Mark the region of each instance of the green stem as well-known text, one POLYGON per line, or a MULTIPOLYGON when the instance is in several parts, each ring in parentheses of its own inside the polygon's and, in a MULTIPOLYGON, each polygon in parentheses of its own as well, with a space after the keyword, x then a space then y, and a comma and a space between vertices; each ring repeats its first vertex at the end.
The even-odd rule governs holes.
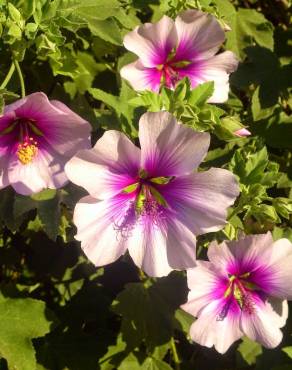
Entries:
POLYGON ((18 74, 20 84, 21 88, 21 97, 24 98, 25 96, 25 86, 23 77, 21 69, 19 64, 17 60, 14 60, 14 64, 18 74))
POLYGON ((9 70, 3 82, 0 87, 0 89, 4 89, 6 87, 10 80, 15 70, 15 66, 14 62, 12 62, 9 70))
POLYGON ((175 364, 175 368, 176 370, 180 370, 180 362, 175 342, 174 337, 171 337, 171 342, 170 340, 172 353, 173 355, 173 359, 175 364))

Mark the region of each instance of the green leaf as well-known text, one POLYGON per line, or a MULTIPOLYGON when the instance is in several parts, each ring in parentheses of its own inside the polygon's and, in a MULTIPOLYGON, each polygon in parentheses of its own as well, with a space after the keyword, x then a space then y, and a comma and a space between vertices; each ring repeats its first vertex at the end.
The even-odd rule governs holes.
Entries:
POLYGON ((292 346, 287 346, 289 347, 283 347, 282 350, 284 352, 292 359, 292 346))
POLYGON ((259 97, 259 93, 260 89, 258 86, 252 97, 252 103, 251 108, 254 122, 255 121, 256 121, 270 117, 273 113, 276 107, 276 106, 269 107, 267 108, 263 108, 260 101, 259 97))
POLYGON ((149 287, 145 287, 142 283, 133 283, 127 284, 125 289, 118 295, 116 300, 113 305, 113 310, 122 316, 121 330, 123 337, 129 348, 134 348, 140 344, 144 339, 147 346, 150 350, 154 349, 156 345, 161 345, 169 341, 173 331, 173 317, 176 308, 186 300, 186 288, 184 279, 178 275, 170 275, 169 277, 160 279, 158 282, 149 287))
POLYGON ((258 356, 263 353, 261 345, 256 342, 251 341, 251 340, 246 337, 244 337, 241 343, 238 348, 238 351, 247 364, 250 365, 254 364, 256 361, 257 356, 258 356))
POLYGON ((28 39, 34 39, 36 35, 38 29, 38 25, 35 23, 27 23, 25 27, 25 34, 28 39))
POLYGON ((22 223, 24 219, 22 216, 16 217, 14 215, 13 210, 15 198, 15 194, 14 190, 10 187, 1 190, 0 193, 1 200, 0 203, 0 222, 7 226, 11 231, 16 231, 22 223))
POLYGON ((43 201, 50 200, 56 197, 57 191, 54 189, 46 189, 38 193, 32 195, 31 198, 34 200, 39 201, 43 201))
POLYGON ((290 215, 292 215, 292 200, 287 198, 279 197, 275 198, 273 198, 273 205, 277 213, 283 217, 287 219, 289 219, 290 215))
POLYGON ((260 204, 251 208, 250 212, 258 221, 263 222, 269 221, 272 222, 281 222, 281 221, 274 207, 270 205, 264 204, 260 204))
POLYGON ((249 185, 259 182, 263 179, 263 173, 266 168, 268 164, 268 156, 266 147, 263 147, 261 150, 253 154, 244 155, 240 150, 236 151, 230 163, 231 168, 235 174, 239 176, 241 183, 249 185))
POLYGON ((191 324, 195 321, 195 318, 191 315, 185 311, 181 309, 177 309, 175 313, 175 318, 177 322, 177 329, 181 330, 187 335, 189 335, 189 332, 191 324))
POLYGON ((38 215, 40 219, 44 225, 44 229, 47 234, 52 240, 56 240, 59 231, 59 227, 61 218, 60 207, 59 208, 60 202, 59 196, 57 196, 52 199, 47 200, 43 200, 38 203, 38 215))
POLYGON ((53 189, 47 189, 33 195, 29 198, 21 195, 16 195, 14 205, 14 217, 20 217, 25 213, 32 209, 37 209, 38 215, 41 222, 46 233, 52 240, 56 240, 59 230, 61 219, 60 205, 61 199, 61 193, 53 189))
POLYGON ((145 361, 140 368, 142 369, 140 370, 172 370, 172 369, 167 363, 163 361, 152 357, 148 357, 145 361))
POLYGON ((19 23, 22 19, 21 13, 19 11, 12 3, 8 3, 8 8, 9 14, 12 20, 16 22, 17 23, 19 23))
POLYGON ((121 334, 118 334, 117 341, 115 345, 113 345, 109 346, 107 351, 105 355, 101 358, 99 360, 99 365, 101 369, 102 370, 111 370, 118 367, 120 365, 120 367, 118 368, 122 368, 120 364, 122 360, 126 363, 123 366, 127 366, 126 365, 127 362, 131 362, 135 363, 137 361, 135 356, 132 354, 129 355, 130 359, 127 359, 126 344, 123 340, 122 341, 121 334))
POLYGON ((231 75, 231 83, 241 89, 246 88, 251 85, 255 85, 259 87, 259 90, 254 93, 256 94, 253 98, 253 105, 252 110, 255 120, 257 120, 268 117, 270 112, 269 113, 268 107, 271 111, 275 109, 275 105, 279 103, 279 98, 287 94, 287 90, 291 86, 292 80, 292 65, 281 65, 281 62, 277 55, 265 47, 255 46, 244 49, 247 56, 245 63, 240 64, 237 71, 231 75), (262 112, 259 110, 265 110, 262 112))
POLYGON ((42 21, 49 21, 53 18, 66 18, 74 22, 82 22, 86 23, 89 19, 92 23, 96 20, 103 20, 110 17, 115 15, 115 12, 119 9, 120 3, 116 0, 110 0, 112 1, 104 0, 54 0, 48 6, 43 8, 42 17, 42 21))
POLYGON ((274 148, 283 148, 292 149, 292 139, 291 141, 292 133, 292 119, 290 114, 289 116, 284 112, 275 112, 275 114, 268 119, 259 121, 253 127, 253 131, 260 136, 264 138, 264 139, 268 145, 274 148))
POLYGON ((7 361, 10 369, 21 370, 31 370, 36 368, 35 351, 31 339, 43 336, 49 332, 50 322, 46 316, 46 307, 44 302, 29 298, 23 299, 13 299, 0 296, 0 319, 1 323, 0 342, 0 353, 7 361))
POLYGON ((253 9, 247 9, 239 8, 238 11, 226 15, 226 19, 231 27, 231 31, 227 33, 227 37, 226 48, 235 52, 240 58, 244 57, 245 53, 244 49, 248 46, 252 46, 255 41, 259 45, 267 48, 273 50, 274 43, 273 36, 273 24, 267 20, 264 15, 253 9))
POLYGON ((131 353, 127 355, 120 364, 118 368, 120 370, 137 370, 141 369, 141 365, 138 359, 135 355, 134 353, 131 353))
POLYGON ((196 105, 199 106, 206 103, 207 101, 212 95, 214 91, 214 83, 213 81, 209 81, 199 85, 194 89, 191 92, 189 97, 188 98, 188 104, 192 105, 196 105))
POLYGON ((120 30, 116 22, 113 18, 108 18, 110 19, 102 20, 93 20, 95 21, 88 20, 88 27, 94 36, 97 36, 106 41, 111 43, 115 45, 122 45, 122 39, 121 35, 120 30))

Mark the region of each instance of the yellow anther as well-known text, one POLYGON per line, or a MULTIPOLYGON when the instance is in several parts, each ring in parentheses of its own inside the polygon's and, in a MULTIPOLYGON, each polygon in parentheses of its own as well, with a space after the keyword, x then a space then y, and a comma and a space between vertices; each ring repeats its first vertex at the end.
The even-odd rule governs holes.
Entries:
POLYGON ((17 156, 20 162, 24 165, 29 164, 34 159, 38 152, 37 142, 32 138, 28 138, 30 139, 25 141, 25 142, 18 145, 17 156))

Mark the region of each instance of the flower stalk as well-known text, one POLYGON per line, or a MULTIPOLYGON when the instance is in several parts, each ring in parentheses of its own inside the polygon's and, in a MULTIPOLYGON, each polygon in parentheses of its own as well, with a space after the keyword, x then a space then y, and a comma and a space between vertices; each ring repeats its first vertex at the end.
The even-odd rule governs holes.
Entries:
POLYGON ((10 66, 10 68, 5 78, 0 87, 0 89, 5 89, 5 88, 11 79, 15 70, 15 65, 13 61, 10 66))
POLYGON ((173 336, 172 336, 170 341, 172 354, 175 365, 175 369, 178 370, 180 370, 180 361, 176 347, 175 341, 173 336))
POLYGON ((25 91, 25 87, 23 75, 18 61, 16 60, 14 60, 14 64, 17 72, 20 84, 21 90, 21 97, 24 98, 26 94, 25 91))

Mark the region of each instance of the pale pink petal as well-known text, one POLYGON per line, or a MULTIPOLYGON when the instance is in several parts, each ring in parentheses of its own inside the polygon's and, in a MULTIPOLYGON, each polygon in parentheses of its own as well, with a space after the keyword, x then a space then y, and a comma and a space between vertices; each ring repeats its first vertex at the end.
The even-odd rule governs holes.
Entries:
POLYGON ((159 91, 162 73, 156 68, 152 68, 144 67, 140 60, 136 61, 121 68, 120 73, 123 78, 127 80, 136 91, 151 90, 157 92, 159 91))
POLYGON ((292 243, 287 239, 279 239, 274 243, 270 249, 270 258, 269 263, 271 267, 271 271, 269 275, 269 293, 274 296, 279 298, 292 300, 292 272, 291 268, 292 264, 292 243))
POLYGON ((176 59, 185 60, 200 60, 209 58, 215 54, 219 49, 225 38, 224 32, 215 17, 210 14, 195 10, 187 10, 178 16, 175 21, 175 25, 178 37, 178 48, 176 54, 176 59))
POLYGON ((165 62, 168 55, 176 44, 177 38, 174 26, 174 22, 167 16, 163 16, 159 22, 153 24, 147 23, 137 27, 131 32, 126 35, 124 39, 124 46, 130 51, 131 51, 140 57, 142 64, 146 67, 154 67, 165 62))
POLYGON ((80 120, 84 121, 82 118, 75 113, 66 105, 60 101, 56 100, 50 100, 50 104, 51 104, 56 108, 66 114, 70 114, 78 116, 76 118, 80 120))
POLYGON ((252 314, 245 310, 242 311, 240 326, 245 335, 251 339, 262 344, 264 346, 268 348, 274 348, 279 345, 282 339, 282 333, 280 329, 279 329, 282 323, 282 320, 278 313, 275 312, 270 304, 266 304, 262 302, 256 302, 253 309, 252 314))
POLYGON ((227 209, 235 200, 239 193, 239 189, 237 181, 234 175, 229 171, 222 169, 213 168, 205 172, 200 172, 176 178, 167 184, 160 187, 159 190, 169 205, 171 209, 175 211, 178 219, 192 231, 196 235, 219 230, 226 224, 227 209))
POLYGON ((85 254, 96 266, 102 266, 113 262, 126 252, 126 246, 125 239, 119 235, 116 229, 115 230, 114 218, 125 212, 128 206, 128 202, 127 199, 111 200, 99 201, 94 198, 88 196, 81 199, 77 204, 74 213, 74 222, 77 227, 77 235, 74 237, 81 242, 81 246, 85 254))
POLYGON ((174 218, 173 222, 169 221, 167 225, 167 252, 168 262, 170 266, 174 269, 178 270, 182 270, 196 266, 196 238, 192 232, 188 229, 178 220, 174 218))
POLYGON ((229 75, 236 70, 238 65, 238 61, 235 56, 231 51, 226 51, 203 61, 194 66, 189 72, 189 77, 192 83, 192 87, 196 87, 200 83, 210 81, 214 81, 214 91, 212 97, 207 101, 210 103, 220 103, 224 102, 228 99, 229 87, 229 75))
POLYGON ((159 112, 155 113, 147 112, 141 118, 139 124, 139 136, 141 147, 142 156, 141 160, 143 169, 147 171, 152 176, 164 176, 181 175, 192 172, 198 166, 205 156, 209 147, 210 137, 209 133, 199 133, 183 125, 177 123, 176 119, 169 112, 159 112))
POLYGON ((187 270, 187 276, 188 286, 190 290, 187 302, 180 307, 194 316, 198 316, 198 315, 202 309, 215 299, 223 298, 227 285, 228 287, 228 280, 226 284, 226 279, 221 278, 218 276, 218 272, 214 265, 209 262, 203 261, 197 261, 196 267, 187 270), (220 280, 224 280, 221 282, 220 280))
POLYGON ((193 323, 190 329, 190 335, 193 340, 203 346, 210 347, 214 346, 217 351, 222 354, 226 352, 232 344, 243 336, 243 334, 239 328, 240 309, 234 304, 230 309, 226 317, 222 320, 218 319, 218 316, 222 310, 224 304, 224 300, 215 300, 207 306, 203 308, 198 319, 193 323))
POLYGON ((146 225, 142 223, 138 223, 132 231, 127 243, 130 256, 131 256, 135 264, 150 276, 159 277, 168 275, 173 269, 169 264, 167 253, 166 233, 160 227, 153 225, 146 225))
POLYGON ((14 152, 12 153, 9 159, 9 163, 7 165, 7 174, 10 185, 14 188, 17 193, 24 195, 29 195, 40 191, 47 188, 55 189, 63 186, 69 181, 64 171, 64 166, 67 160, 48 146, 39 150, 35 158, 30 163, 23 165, 18 159, 14 152))
POLYGON ((8 114, 6 113, 11 113, 15 111, 18 108, 24 104, 27 100, 29 96, 27 96, 25 97, 7 105, 5 105, 4 110, 4 115, 8 114))
POLYGON ((269 237, 272 242, 270 244, 268 252, 269 254, 269 260, 267 261, 270 265, 274 265, 282 262, 291 258, 292 248, 292 244, 289 240, 284 238, 282 239, 278 239, 277 241, 273 242, 272 236, 270 232, 268 232, 269 237))
POLYGON ((9 158, 10 157, 6 154, 1 153, 0 156, 0 189, 7 187, 9 184, 9 180, 7 174, 7 169, 9 158))
POLYGON ((172 270, 182 270, 186 268, 195 266, 196 255, 195 250, 196 240, 193 234, 177 220, 168 219, 166 214, 166 218, 162 217, 159 223, 155 224, 150 218, 145 220, 139 220, 136 226, 131 230, 129 238, 127 242, 129 252, 136 265, 144 270, 148 275, 157 277, 167 275, 172 270))
POLYGON ((271 256, 273 241, 272 234, 269 232, 265 234, 252 235, 248 235, 242 238, 237 241, 232 241, 228 243, 228 247, 230 251, 234 256, 235 260, 243 265, 256 267, 259 266, 269 266, 271 263, 271 256))
POLYGON ((271 306, 271 309, 276 312, 275 320, 277 321, 277 325, 281 328, 284 327, 288 318, 289 310, 289 308, 287 300, 280 299, 273 297, 269 297, 265 304, 271 306))
POLYGON ((225 242, 219 244, 215 241, 209 245, 207 255, 208 253, 208 258, 210 262, 211 262, 221 271, 226 273, 228 271, 228 267, 235 264, 236 260, 229 247, 225 242))
POLYGON ((127 186, 134 183, 139 171, 140 163, 140 149, 136 147, 125 135, 118 131, 110 130, 105 132, 103 136, 99 139, 93 149, 81 151, 66 164, 65 169, 68 178, 74 183, 85 188, 90 194, 96 198, 101 199, 107 198, 118 193, 127 186))

